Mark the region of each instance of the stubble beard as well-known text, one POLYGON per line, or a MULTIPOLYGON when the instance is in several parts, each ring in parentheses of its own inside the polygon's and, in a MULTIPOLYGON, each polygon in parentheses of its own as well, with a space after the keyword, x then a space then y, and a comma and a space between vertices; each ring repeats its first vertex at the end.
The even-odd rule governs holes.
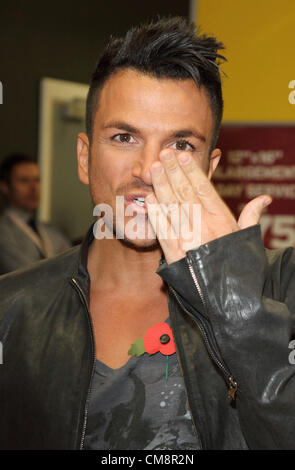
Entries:
MULTIPOLYGON (((154 238, 150 238, 147 236, 144 238, 137 238, 133 239, 129 237, 126 233, 126 224, 129 221, 124 220, 124 227, 117 224, 115 214, 113 220, 113 237, 118 239, 122 244, 129 248, 131 248, 137 251, 144 251, 144 252, 157 250, 160 246, 158 240, 154 234, 154 238)), ((145 222, 146 226, 150 223, 147 216, 145 222)), ((150 227, 150 230, 154 233, 150 227)))
MULTIPOLYGON (((154 251, 160 248, 160 245, 153 229, 152 228, 147 215, 145 216, 144 227, 146 227, 142 229, 145 233, 145 235, 139 238, 130 238, 126 232, 126 224, 134 217, 130 216, 124 216, 124 220, 117 223, 116 210, 116 202, 108 200, 103 203, 111 206, 113 217, 103 216, 106 231, 108 232, 108 238, 116 239, 121 243, 127 247, 139 251, 154 251)), ((133 182, 135 183, 123 185, 116 191, 116 196, 124 196, 128 190, 137 189, 152 189, 140 181, 133 182)), ((94 207, 100 204, 94 202, 96 198, 94 193, 90 190, 93 206, 94 207)))

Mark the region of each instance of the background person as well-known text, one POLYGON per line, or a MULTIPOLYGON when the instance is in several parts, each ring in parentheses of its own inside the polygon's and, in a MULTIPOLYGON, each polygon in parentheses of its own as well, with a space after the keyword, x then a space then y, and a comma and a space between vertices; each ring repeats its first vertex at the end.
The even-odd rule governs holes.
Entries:
POLYGON ((36 215, 40 199, 40 177, 38 165, 30 156, 23 154, 12 154, 3 160, 0 167, 0 189, 5 198, 6 208, 0 218, 0 275, 21 268, 28 266, 32 263, 57 254, 70 247, 71 243, 56 227, 38 221, 36 215))

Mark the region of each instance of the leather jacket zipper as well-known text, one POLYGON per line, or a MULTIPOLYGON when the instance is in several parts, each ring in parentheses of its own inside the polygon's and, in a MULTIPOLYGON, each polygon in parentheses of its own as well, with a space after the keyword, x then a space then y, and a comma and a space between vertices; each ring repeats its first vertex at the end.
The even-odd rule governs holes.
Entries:
MULTIPOLYGON (((191 417, 195 430, 196 435, 200 446, 200 450, 202 450, 203 446, 200 434, 196 425, 193 413, 192 413, 190 405, 189 400, 187 400, 190 413, 191 417)), ((175 342, 175 347, 177 360, 180 368, 183 379, 184 379, 184 374, 181 361, 180 360, 178 351, 175 342)))
MULTIPOLYGON (((234 401, 238 386, 238 385, 231 373, 225 365, 221 362, 221 358, 218 358, 219 354, 211 343, 209 339, 207 329, 202 320, 198 319, 189 312, 182 303, 178 295, 174 289, 170 285, 169 288, 173 294, 181 308, 196 322, 199 328, 205 343, 208 352, 210 356, 215 363, 222 372, 228 384, 228 396, 234 401)), ((206 303, 197 278, 193 268, 191 260, 187 256, 186 258, 189 270, 195 286, 200 297, 203 305, 206 311, 206 303)))
POLYGON ((81 300, 85 307, 87 312, 87 316, 88 322, 90 329, 91 334, 92 350, 92 361, 93 359, 91 376, 88 389, 87 395, 84 412, 84 419, 81 438, 80 445, 80 450, 82 450, 84 445, 86 429, 88 413, 89 402, 90 398, 91 385, 94 372, 95 364, 94 342, 93 339, 94 338, 92 325, 91 318, 88 305, 85 294, 80 286, 76 280, 76 279, 72 278, 71 282, 72 284, 78 292, 81 300))

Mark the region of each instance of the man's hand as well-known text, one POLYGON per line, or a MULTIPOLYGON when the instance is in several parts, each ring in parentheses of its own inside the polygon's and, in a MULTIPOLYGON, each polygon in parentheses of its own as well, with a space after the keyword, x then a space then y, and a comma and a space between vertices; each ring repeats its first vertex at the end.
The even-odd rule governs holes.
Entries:
POLYGON ((163 250, 166 260, 168 264, 183 258, 189 250, 233 232, 243 229, 258 223, 263 209, 272 201, 269 195, 262 195, 252 200, 246 205, 237 221, 206 175, 189 152, 177 153, 170 149, 166 149, 160 153, 160 161, 153 164, 150 169, 154 193, 146 197, 149 219, 163 250), (200 210, 201 220, 201 231, 200 223, 197 227, 193 209, 194 206, 200 210), (164 209, 170 206, 171 210, 164 209))

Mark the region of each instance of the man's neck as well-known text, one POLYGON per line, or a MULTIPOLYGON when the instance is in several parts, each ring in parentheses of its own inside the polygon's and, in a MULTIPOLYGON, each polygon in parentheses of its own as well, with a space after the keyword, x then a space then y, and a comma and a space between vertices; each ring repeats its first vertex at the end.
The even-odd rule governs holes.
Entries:
POLYGON ((8 210, 14 213, 19 217, 26 222, 30 219, 35 216, 35 212, 33 211, 27 211, 22 208, 12 205, 11 205, 7 207, 7 211, 8 210))
POLYGON ((106 239, 100 240, 94 239, 89 249, 87 266, 91 281, 92 289, 103 289, 111 290, 113 289, 125 291, 137 291, 143 295, 145 291, 150 293, 153 288, 162 287, 162 280, 156 273, 162 253, 160 248, 149 250, 140 250, 130 247, 119 240, 115 239, 106 239))
POLYGON ((90 312, 92 320, 96 353, 96 358, 103 362, 110 367, 116 369, 123 366, 130 358, 129 351, 131 345, 139 338, 143 338, 149 328, 158 323, 165 321, 169 315, 167 296, 162 279, 155 272, 158 266, 161 253, 159 248, 153 251, 140 251, 127 246, 115 239, 108 239, 100 240, 94 239, 89 249, 88 260, 88 269, 91 281, 90 288, 90 312))

